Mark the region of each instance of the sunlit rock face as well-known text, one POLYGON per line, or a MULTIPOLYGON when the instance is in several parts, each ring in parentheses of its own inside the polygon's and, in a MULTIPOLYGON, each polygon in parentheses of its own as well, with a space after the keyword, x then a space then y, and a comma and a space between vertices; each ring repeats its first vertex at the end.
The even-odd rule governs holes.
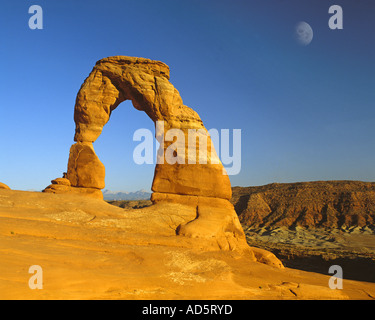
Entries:
MULTIPOLYGON (((177 235, 193 238, 199 238, 213 240, 216 246, 222 250, 246 250, 254 260, 260 259, 255 256, 256 249, 250 250, 247 245, 245 236, 233 206, 229 201, 232 194, 230 181, 216 153, 210 137, 199 116, 195 111, 184 105, 179 93, 169 80, 171 72, 166 64, 148 59, 122 56, 115 56, 99 60, 82 85, 77 95, 74 113, 74 119, 76 126, 74 139, 76 143, 70 149, 67 174, 63 177, 70 182, 55 179, 51 185, 43 191, 55 193, 75 193, 96 198, 103 198, 101 191, 105 185, 105 168, 95 153, 93 144, 100 135, 112 112, 122 101, 131 100, 135 108, 146 113, 154 122, 156 127, 156 138, 160 144, 152 187, 153 193, 151 199, 154 204, 176 203, 192 208, 195 214, 191 219, 180 224, 175 231, 177 235), (177 130, 183 138, 177 139, 165 139, 169 130, 177 130), (192 143, 189 135, 193 130, 196 134, 192 143), (170 151, 171 144, 175 149, 172 155, 170 151), (168 161, 174 156, 174 162, 168 161), (201 147, 201 141, 205 141, 201 147)), ((265 261, 282 268, 281 262, 271 254, 265 261)), ((175 211, 170 215, 179 215, 175 211)), ((263 256, 258 249, 257 254, 263 256)))

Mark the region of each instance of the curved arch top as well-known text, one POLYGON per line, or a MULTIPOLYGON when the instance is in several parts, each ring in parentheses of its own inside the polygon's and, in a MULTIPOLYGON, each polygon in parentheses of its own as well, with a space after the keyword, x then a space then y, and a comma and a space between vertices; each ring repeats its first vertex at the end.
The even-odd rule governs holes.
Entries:
POLYGON ((75 107, 74 118, 76 125, 75 142, 94 142, 100 134, 103 127, 108 121, 112 111, 122 102, 130 99, 136 109, 144 111, 154 122, 158 120, 164 121, 169 128, 204 128, 202 121, 196 112, 184 105, 179 93, 169 81, 169 67, 162 62, 148 59, 122 56, 115 56, 102 59, 98 61, 78 92, 75 107))

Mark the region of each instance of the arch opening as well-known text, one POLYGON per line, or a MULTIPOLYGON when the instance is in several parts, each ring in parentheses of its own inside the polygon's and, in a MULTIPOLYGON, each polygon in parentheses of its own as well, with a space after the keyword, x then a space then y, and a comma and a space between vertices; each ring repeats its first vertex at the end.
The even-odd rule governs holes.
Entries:
MULTIPOLYGON (((104 190, 114 192, 135 192, 140 190, 144 190, 151 193, 151 187, 155 168, 155 156, 150 164, 146 163, 138 164, 134 161, 133 156, 134 150, 140 142, 134 140, 134 133, 143 130, 147 130, 154 141, 154 126, 152 120, 144 113, 134 108, 130 100, 126 100, 119 104, 117 108, 112 111, 108 123, 104 126, 101 134, 93 144, 96 154, 105 167, 105 186, 104 190)), ((155 143, 153 140, 153 148, 155 148, 155 143)))

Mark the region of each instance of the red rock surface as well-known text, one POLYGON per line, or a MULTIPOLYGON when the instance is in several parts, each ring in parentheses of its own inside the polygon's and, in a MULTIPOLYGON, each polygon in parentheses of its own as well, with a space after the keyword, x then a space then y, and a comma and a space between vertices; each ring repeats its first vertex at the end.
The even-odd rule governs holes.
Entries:
POLYGON ((5 184, 0 182, 0 189, 5 189, 10 190, 10 187, 5 184))

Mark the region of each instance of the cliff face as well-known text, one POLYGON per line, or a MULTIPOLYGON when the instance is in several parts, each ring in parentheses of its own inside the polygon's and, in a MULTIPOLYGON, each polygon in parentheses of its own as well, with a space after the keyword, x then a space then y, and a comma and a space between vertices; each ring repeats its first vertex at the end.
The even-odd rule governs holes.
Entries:
POLYGON ((375 183, 371 182, 349 181, 318 181, 314 182, 286 183, 281 184, 277 183, 256 187, 232 187, 232 202, 243 226, 254 227, 294 227, 298 226, 305 227, 321 227, 326 228, 367 227, 371 228, 375 227, 375 183))

